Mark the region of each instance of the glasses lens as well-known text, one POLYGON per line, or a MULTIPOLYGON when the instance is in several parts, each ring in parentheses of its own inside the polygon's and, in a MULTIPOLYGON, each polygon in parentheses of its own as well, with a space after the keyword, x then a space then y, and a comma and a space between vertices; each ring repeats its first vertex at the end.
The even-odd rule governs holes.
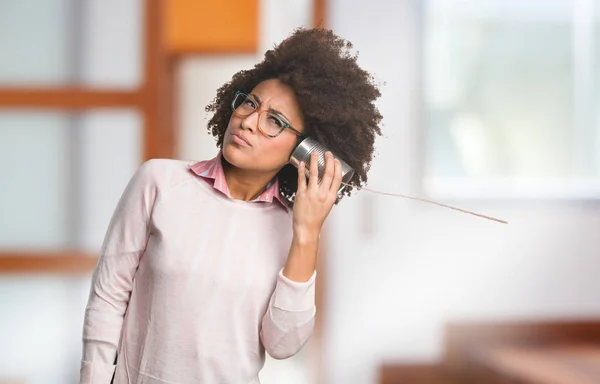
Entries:
POLYGON ((273 136, 279 134, 282 129, 286 126, 286 123, 278 116, 268 112, 261 114, 259 122, 260 128, 267 134, 273 136))
POLYGON ((242 93, 238 93, 235 98, 232 105, 235 112, 239 114, 244 116, 249 115, 255 111, 257 107, 257 105, 253 98, 248 95, 242 93))

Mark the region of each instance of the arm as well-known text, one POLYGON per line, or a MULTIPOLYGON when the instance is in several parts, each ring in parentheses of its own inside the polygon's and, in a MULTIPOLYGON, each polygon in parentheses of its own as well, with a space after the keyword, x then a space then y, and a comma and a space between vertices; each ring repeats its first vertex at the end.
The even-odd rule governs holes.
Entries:
POLYGON ((124 317, 133 285, 133 280, 141 256, 145 250, 149 234, 148 226, 157 195, 157 189, 151 173, 153 161, 148 161, 141 166, 129 182, 119 201, 108 228, 101 250, 99 259, 93 274, 90 292, 85 314, 83 334, 83 353, 80 376, 80 384, 109 384, 114 373, 116 356, 124 317))
POLYGON ((282 359, 295 355, 309 339, 314 329, 316 268, 319 235, 323 224, 337 198, 337 192, 341 183, 341 164, 329 153, 325 154, 326 166, 322 182, 318 184, 317 153, 312 154, 309 182, 307 186, 305 175, 305 165, 301 163, 299 169, 298 189, 294 206, 293 239, 285 266, 278 276, 275 290, 272 296, 266 313, 263 318, 261 332, 261 339, 266 350, 273 358, 282 359))

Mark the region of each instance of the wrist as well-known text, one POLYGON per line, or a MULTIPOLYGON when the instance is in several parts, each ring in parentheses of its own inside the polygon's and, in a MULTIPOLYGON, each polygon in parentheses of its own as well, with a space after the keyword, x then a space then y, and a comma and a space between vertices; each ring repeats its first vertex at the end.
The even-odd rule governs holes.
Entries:
POLYGON ((293 235, 293 239, 296 243, 303 244, 308 244, 317 243, 319 239, 320 235, 320 231, 313 228, 302 228, 294 227, 293 235))
POLYGON ((286 263, 283 270, 283 275, 290 280, 298 282, 307 282, 313 274, 316 267, 316 262, 318 250, 318 233, 310 232, 298 232, 294 231, 292 242, 286 263))

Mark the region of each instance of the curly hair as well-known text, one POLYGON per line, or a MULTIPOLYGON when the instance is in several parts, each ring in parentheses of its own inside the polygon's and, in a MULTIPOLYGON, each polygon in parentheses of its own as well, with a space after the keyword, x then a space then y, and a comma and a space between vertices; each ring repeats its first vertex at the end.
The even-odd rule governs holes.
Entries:
MULTIPOLYGON (((248 93, 261 82, 268 79, 278 79, 294 91, 303 116, 305 133, 318 141, 346 162, 355 172, 349 183, 342 191, 343 195, 350 195, 353 188, 363 186, 367 181, 367 174, 373 157, 375 136, 382 134, 379 125, 382 117, 374 103, 381 94, 371 75, 357 65, 357 55, 351 52, 352 44, 326 29, 296 29, 292 35, 265 53, 264 60, 249 70, 243 70, 235 74, 230 81, 219 88, 215 98, 204 110, 215 113, 208 123, 208 129, 216 139, 218 148, 222 148, 225 134, 231 114, 231 102, 237 90, 248 93)), ((277 175, 282 196, 292 201, 297 189, 297 170, 292 164, 286 164, 277 175)))

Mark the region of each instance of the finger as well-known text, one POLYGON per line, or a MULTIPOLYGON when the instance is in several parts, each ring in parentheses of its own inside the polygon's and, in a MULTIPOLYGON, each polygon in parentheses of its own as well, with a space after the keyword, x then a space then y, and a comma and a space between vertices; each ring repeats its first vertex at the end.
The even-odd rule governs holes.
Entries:
POLYGON ((316 189, 318 186, 318 171, 319 153, 315 151, 315 152, 311 153, 310 164, 308 188, 311 188, 316 189))
POLYGON ((335 159, 334 161, 335 165, 334 176, 331 185, 330 192, 336 196, 336 198, 342 182, 342 165, 340 161, 341 160, 335 159))
POLYGON ((298 184, 297 191, 300 192, 306 190, 307 186, 306 175, 306 167, 304 161, 301 161, 298 167, 298 184))
POLYGON ((323 177, 321 181, 321 188, 325 191, 330 191, 331 185, 334 175, 334 169, 335 167, 334 158, 331 152, 325 152, 325 168, 323 177))

